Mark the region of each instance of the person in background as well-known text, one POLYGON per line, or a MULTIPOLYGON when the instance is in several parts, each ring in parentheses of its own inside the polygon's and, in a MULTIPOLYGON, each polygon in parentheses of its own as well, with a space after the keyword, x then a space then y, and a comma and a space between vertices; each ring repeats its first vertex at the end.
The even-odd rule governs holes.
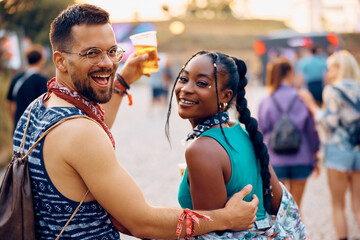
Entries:
POLYGON ((112 26, 109 19, 109 13, 95 5, 85 4, 70 5, 51 22, 50 35, 56 74, 48 83, 48 93, 41 96, 30 105, 21 117, 14 133, 13 152, 19 152, 22 137, 26 135, 25 152, 47 129, 65 118, 75 116, 89 116, 91 120, 83 117, 68 120, 55 128, 42 140, 30 154, 28 164, 32 188, 35 218, 35 239, 56 239, 62 231, 61 239, 120 239, 119 231, 140 238, 173 239, 180 237, 197 235, 216 230, 232 229, 237 230, 251 228, 256 219, 255 213, 257 208, 258 200, 255 195, 250 203, 242 200, 252 189, 249 185, 229 200, 224 208, 211 211, 186 211, 180 208, 151 206, 146 200, 138 185, 120 163, 115 154, 115 141, 110 130, 114 122, 118 108, 130 85, 142 76, 141 64, 149 58, 148 54, 138 56, 131 54, 118 74, 115 74, 124 52, 117 44, 112 26), (82 198, 84 201, 75 216, 65 228, 66 225, 82 198), (194 215, 199 219, 199 224, 194 224, 194 218, 184 220, 180 217, 194 215), (29 124, 26 134, 23 129, 29 116, 29 124), (184 227, 177 230, 178 224, 184 223, 184 227), (188 223, 191 227, 187 232, 188 223))
MULTIPOLYGON (((200 51, 194 55, 187 61, 177 77, 171 96, 176 95, 179 116, 189 121, 192 126, 192 130, 188 135, 187 140, 188 144, 185 151, 185 157, 187 165, 179 188, 178 201, 183 208, 208 210, 222 208, 233 194, 248 184, 253 185, 253 192, 258 198, 260 202, 258 206, 257 219, 252 229, 238 232, 230 231, 214 232, 200 236, 200 239, 307 239, 306 229, 301 221, 298 209, 294 200, 286 189, 279 182, 269 163, 269 156, 261 134, 258 130, 256 119, 252 118, 245 96, 247 66, 243 61, 219 52, 200 51), (238 120, 230 120, 228 111, 233 102, 238 114, 238 120), (276 215, 275 222, 269 214, 276 215)), ((169 107, 166 128, 166 132, 169 140, 169 122, 171 110, 171 100, 169 107)))
POLYGON ((169 57, 164 53, 159 53, 158 55, 160 59, 159 62, 159 71, 152 73, 148 81, 151 89, 151 98, 149 110, 151 113, 149 114, 155 114, 158 109, 161 114, 166 106, 166 102, 168 98, 168 91, 171 81, 172 77, 170 61, 169 57))
POLYGON ((264 136, 264 140, 268 147, 270 162, 278 178, 289 190, 301 211, 301 203, 307 180, 314 170, 319 171, 317 161, 315 155, 319 149, 320 141, 315 125, 314 119, 305 103, 300 98, 296 89, 293 85, 294 77, 294 68, 289 60, 284 57, 280 57, 267 64, 266 88, 269 95, 262 99, 259 105, 258 114, 259 127, 264 136), (299 131, 301 139, 301 144, 299 150, 294 153, 279 153, 273 150, 270 146, 270 138, 276 124, 282 117, 282 112, 286 112, 290 120, 299 131))
POLYGON ((355 58, 346 50, 342 50, 332 54, 327 60, 327 65, 329 70, 327 75, 328 83, 325 87, 323 95, 324 103, 322 108, 319 107, 310 93, 305 89, 300 91, 300 95, 316 118, 315 119, 325 136, 322 140, 325 158, 325 165, 327 169, 327 177, 331 195, 332 209, 332 217, 338 239, 346 240, 348 236, 348 230, 345 212, 345 195, 348 188, 350 188, 352 209, 359 228, 360 230, 360 147, 359 142, 352 141, 353 137, 359 139, 360 133, 360 77, 359 66, 355 58), (349 126, 355 131, 347 130, 349 126), (357 107, 353 104, 357 103, 357 107))
POLYGON ((28 105, 35 99, 39 96, 47 91, 47 78, 40 73, 44 66, 46 62, 43 52, 43 47, 36 45, 31 45, 27 50, 25 54, 28 63, 27 70, 17 75, 13 78, 7 93, 7 99, 6 104, 9 114, 13 120, 14 126, 14 129, 20 117, 23 113, 28 105))
POLYGON ((317 102, 319 106, 322 104, 322 95, 323 87, 325 83, 324 78, 327 71, 326 61, 323 56, 318 55, 319 48, 318 46, 314 46, 309 49, 309 55, 304 57, 298 61, 297 77, 297 84, 301 85, 309 90, 312 94, 314 98, 317 102))

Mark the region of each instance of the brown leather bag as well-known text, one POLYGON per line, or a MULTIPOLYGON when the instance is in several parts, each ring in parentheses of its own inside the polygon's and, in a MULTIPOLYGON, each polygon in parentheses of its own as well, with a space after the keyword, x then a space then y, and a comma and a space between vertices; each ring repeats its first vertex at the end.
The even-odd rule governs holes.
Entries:
MULTIPOLYGON (((27 157, 35 147, 49 132, 60 124, 67 120, 82 117, 83 117, 93 121, 95 120, 83 115, 72 116, 61 120, 45 131, 41 136, 31 147, 25 154, 24 149, 26 134, 30 118, 30 115, 32 108, 37 100, 36 100, 30 109, 24 135, 18 152, 14 154, 11 161, 8 166, 0 188, 0 238, 3 238, 7 240, 35 240, 35 235, 34 214, 33 205, 32 190, 27 157)), ((89 191, 87 191, 73 214, 60 233, 57 239, 59 238, 85 199, 89 191)))
POLYGON ((23 157, 23 153, 16 153, 13 157, 7 169, 2 182, 0 192, 0 236, 10 240, 14 239, 19 240, 35 240, 35 235, 34 216, 31 184, 27 159, 23 157))

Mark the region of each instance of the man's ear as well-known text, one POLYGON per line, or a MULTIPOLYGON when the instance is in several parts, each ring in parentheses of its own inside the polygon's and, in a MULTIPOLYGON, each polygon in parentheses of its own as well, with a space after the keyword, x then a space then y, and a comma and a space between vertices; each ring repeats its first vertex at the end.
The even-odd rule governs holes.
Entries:
POLYGON ((230 89, 226 89, 221 92, 221 97, 220 95, 219 101, 223 103, 228 103, 231 99, 233 95, 233 91, 230 89))
POLYGON ((56 50, 53 54, 53 61, 55 65, 56 69, 57 69, 62 72, 67 72, 67 69, 66 60, 61 52, 57 51, 56 50))

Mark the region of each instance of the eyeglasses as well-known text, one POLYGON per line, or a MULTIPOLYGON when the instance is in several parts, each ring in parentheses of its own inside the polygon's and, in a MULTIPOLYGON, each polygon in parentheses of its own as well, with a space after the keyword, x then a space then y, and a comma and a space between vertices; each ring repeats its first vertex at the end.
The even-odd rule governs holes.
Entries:
POLYGON ((116 46, 107 51, 104 51, 99 48, 93 48, 89 49, 86 53, 76 52, 72 52, 63 50, 62 52, 64 53, 71 54, 77 54, 81 56, 86 57, 88 62, 92 65, 97 65, 101 63, 103 61, 104 57, 104 52, 106 53, 111 61, 115 63, 120 62, 123 57, 125 51, 120 47, 116 46))

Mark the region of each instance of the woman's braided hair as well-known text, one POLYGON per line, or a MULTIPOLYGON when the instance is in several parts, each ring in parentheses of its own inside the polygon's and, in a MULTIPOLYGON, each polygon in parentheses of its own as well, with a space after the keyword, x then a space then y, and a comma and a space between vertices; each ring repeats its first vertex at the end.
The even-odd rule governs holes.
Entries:
MULTIPOLYGON (((169 141, 169 120, 171 112, 171 102, 176 84, 181 73, 191 59, 199 55, 207 55, 213 60, 215 84, 218 108, 218 113, 221 111, 219 106, 217 76, 219 75, 223 77, 222 79, 228 83, 224 84, 224 89, 231 89, 234 93, 225 110, 227 110, 230 106, 236 96, 235 105, 236 109, 239 114, 238 120, 244 125, 249 135, 255 151, 256 158, 260 161, 261 169, 261 175, 263 184, 264 206, 269 213, 270 209, 271 195, 269 164, 269 157, 267 148, 263 141, 263 135, 258 129, 258 124, 256 119, 252 117, 247 105, 247 101, 245 97, 245 87, 247 84, 247 78, 245 77, 247 70, 246 64, 243 61, 225 54, 216 52, 200 51, 192 56, 183 66, 176 79, 171 93, 166 125, 166 135, 169 141)), ((220 123, 221 130, 227 140, 222 128, 220 123)))

